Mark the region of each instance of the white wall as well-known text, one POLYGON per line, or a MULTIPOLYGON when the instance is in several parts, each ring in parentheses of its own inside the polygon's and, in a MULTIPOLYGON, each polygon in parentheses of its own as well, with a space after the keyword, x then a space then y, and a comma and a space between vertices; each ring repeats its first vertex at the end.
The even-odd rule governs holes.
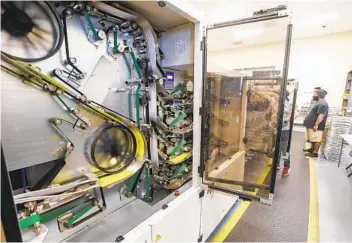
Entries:
MULTIPOLYGON (((341 107, 342 101, 342 97, 348 70, 352 68, 352 31, 301 39, 293 40, 291 50, 289 72, 289 78, 294 78, 299 80, 298 104, 301 104, 310 99, 312 90, 315 86, 321 86, 328 91, 327 100, 331 107, 341 107)), ((243 68, 263 66, 275 66, 282 71, 284 52, 284 43, 274 43, 269 44, 212 52, 208 53, 208 71, 217 71, 231 70, 237 68, 243 68)))

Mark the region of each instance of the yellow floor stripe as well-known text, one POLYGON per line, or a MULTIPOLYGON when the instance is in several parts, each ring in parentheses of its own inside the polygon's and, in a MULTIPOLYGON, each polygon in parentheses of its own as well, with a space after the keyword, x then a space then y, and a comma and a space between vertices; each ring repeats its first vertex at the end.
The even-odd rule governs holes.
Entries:
MULTIPOLYGON (((307 149, 311 148, 311 144, 307 142, 305 142, 305 149, 307 149)), ((311 157, 305 156, 307 160, 308 159, 311 157)))
POLYGON ((232 214, 228 220, 215 236, 209 241, 211 242, 223 242, 227 237, 233 229, 243 215, 247 209, 249 207, 250 203, 249 201, 245 201, 241 203, 236 210, 235 213, 232 214))
MULTIPOLYGON (((243 201, 238 207, 234 213, 230 216, 228 220, 212 239, 211 238, 210 242, 223 242, 234 228, 240 219, 248 208, 251 202, 247 201, 243 201)), ((267 161, 268 165, 266 168, 265 167, 258 178, 256 182, 258 184, 263 184, 263 183, 271 169, 272 161, 271 157, 270 159, 269 157, 267 161)), ((258 189, 255 189, 255 191, 249 194, 256 195, 258 191, 258 189)))
POLYGON ((309 159, 310 177, 310 190, 309 211, 309 218, 308 227, 307 242, 319 242, 320 240, 319 218, 319 204, 318 197, 317 184, 316 165, 316 161, 313 159, 309 159))

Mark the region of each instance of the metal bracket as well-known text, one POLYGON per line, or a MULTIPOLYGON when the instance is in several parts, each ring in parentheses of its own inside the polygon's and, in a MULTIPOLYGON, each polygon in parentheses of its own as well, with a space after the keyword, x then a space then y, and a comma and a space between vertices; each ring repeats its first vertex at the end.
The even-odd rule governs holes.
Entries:
POLYGON ((199 198, 200 198, 204 197, 205 193, 205 191, 203 188, 199 193, 199 198))
POLYGON ((202 173, 201 168, 203 167, 199 166, 198 165, 197 170, 198 174, 201 175, 202 173))
POLYGON ((201 234, 198 239, 197 242, 201 242, 203 238, 203 234, 201 234))
POLYGON ((259 16, 269 14, 279 13, 280 11, 288 9, 286 5, 279 5, 279 6, 272 8, 266 9, 262 9, 258 11, 253 12, 253 16, 259 16))
POLYGON ((209 24, 204 26, 203 27, 202 37, 206 37, 207 29, 214 27, 213 26, 213 24, 209 24))
POLYGON ((119 236, 115 239, 115 242, 122 242, 124 239, 125 238, 121 235, 119 236))
POLYGON ((262 198, 261 197, 260 202, 264 204, 272 206, 271 205, 273 204, 274 194, 272 193, 270 193, 268 199, 264 198, 262 198))
POLYGON ((200 43, 200 51, 204 51, 204 46, 205 44, 203 39, 200 43))

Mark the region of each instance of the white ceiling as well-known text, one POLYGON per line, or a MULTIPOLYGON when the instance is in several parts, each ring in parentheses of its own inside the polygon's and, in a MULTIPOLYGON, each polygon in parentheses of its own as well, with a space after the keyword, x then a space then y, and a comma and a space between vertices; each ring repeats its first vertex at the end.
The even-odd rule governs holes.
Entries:
MULTIPOLYGON (((281 5, 287 5, 289 11, 292 12, 293 38, 296 39, 334 33, 352 30, 352 1, 316 1, 310 0, 309 2, 301 1, 265 1, 261 0, 249 1, 238 0, 196 1, 188 1, 206 14, 206 23, 215 23, 238 19, 252 16, 253 12, 262 9, 272 8, 281 5)), ((282 35, 282 23, 279 23, 274 26, 264 26, 265 33, 255 34, 250 37, 244 38, 243 33, 234 33, 243 31, 248 32, 243 26, 241 30, 238 25, 232 29, 224 28, 216 33, 217 40, 221 40, 221 49, 235 48, 245 45, 256 44, 277 41, 282 35), (224 39, 226 43, 222 43, 224 39)), ((250 24, 253 26, 247 25, 245 27, 252 28, 252 32, 258 31, 259 25, 250 24)))

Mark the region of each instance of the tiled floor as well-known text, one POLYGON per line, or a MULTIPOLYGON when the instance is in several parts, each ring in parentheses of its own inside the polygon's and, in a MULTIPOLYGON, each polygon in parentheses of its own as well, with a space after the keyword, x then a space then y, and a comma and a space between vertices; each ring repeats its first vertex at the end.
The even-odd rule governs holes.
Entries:
POLYGON ((224 242, 293 242, 303 242, 307 240, 307 235, 309 208, 309 164, 302 150, 304 147, 304 134, 299 132, 294 132, 293 135, 291 151, 292 155, 292 170, 291 175, 285 178, 280 176, 281 171, 278 172, 275 189, 275 193, 273 205, 269 206, 257 203, 252 203, 242 217, 235 227, 224 242))
MULTIPOLYGON (((309 163, 302 152, 303 144, 303 130, 295 129, 292 142, 292 174, 287 178, 283 179, 278 176, 276 186, 274 204, 270 207, 252 203, 225 241, 305 241, 307 236, 309 209, 308 211, 309 197, 309 163)), ((342 161, 340 167, 337 167, 337 162, 333 162, 322 159, 317 160, 316 166, 319 204, 320 236, 320 241, 325 242, 352 242, 352 176, 348 178, 345 168, 348 163, 352 162, 352 158, 348 156, 348 149, 345 149, 342 161)))
POLYGON ((340 167, 337 167, 337 162, 333 162, 322 159, 319 159, 316 164, 318 185, 319 208, 320 230, 320 241, 325 242, 343 242, 352 242, 352 177, 348 178, 345 169, 348 162, 352 162, 352 158, 345 156, 344 157, 340 167))

